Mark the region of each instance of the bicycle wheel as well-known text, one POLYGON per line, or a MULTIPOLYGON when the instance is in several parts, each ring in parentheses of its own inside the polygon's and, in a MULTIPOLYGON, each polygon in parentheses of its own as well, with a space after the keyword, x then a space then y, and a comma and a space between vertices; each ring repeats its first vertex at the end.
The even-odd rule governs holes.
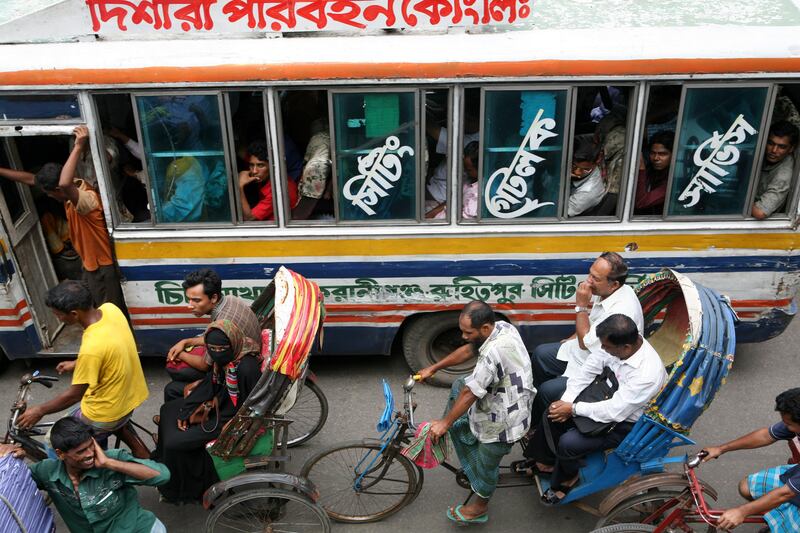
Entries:
POLYGON ((398 453, 382 454, 379 446, 356 441, 338 445, 322 452, 311 458, 304 464, 300 475, 312 481, 320 493, 320 504, 332 519, 340 522, 359 523, 378 521, 396 512, 413 501, 418 493, 423 478, 415 471, 416 466, 408 459, 398 453))
POLYGON ((655 531, 656 526, 646 524, 626 523, 616 524, 603 527, 592 531, 591 533, 649 533, 655 531))
POLYGON ((297 446, 308 441, 320 431, 326 422, 328 414, 328 403, 324 394, 318 385, 310 380, 306 380, 299 392, 298 397, 294 405, 286 415, 292 422, 288 428, 288 447, 297 446))
POLYGON ((652 515, 668 502, 674 500, 670 506, 660 512, 659 516, 652 517, 647 523, 657 525, 674 507, 680 503, 680 498, 686 491, 671 490, 665 491, 654 490, 633 496, 623 501, 614 508, 605 516, 599 519, 595 527, 599 528, 613 524, 632 523, 640 523, 652 515))
POLYGON ((258 488, 237 493, 225 498, 214 509, 206 521, 206 533, 236 532, 241 533, 261 533, 267 531, 274 533, 288 532, 307 533, 330 533, 330 522, 324 511, 316 504, 304 496, 291 491, 272 488, 258 488))

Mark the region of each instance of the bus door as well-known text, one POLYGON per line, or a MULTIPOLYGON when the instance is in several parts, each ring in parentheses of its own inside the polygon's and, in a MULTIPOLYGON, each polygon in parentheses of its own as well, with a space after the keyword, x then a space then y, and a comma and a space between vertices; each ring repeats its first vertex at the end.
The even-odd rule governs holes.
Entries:
MULTIPOLYGON (((0 178, 0 215, 9 246, 6 252, 10 257, 3 259, 5 269, 7 293, 19 293, 20 302, 13 302, 17 308, 27 306, 31 318, 38 333, 42 350, 51 351, 53 344, 63 325, 45 305, 46 292, 59 282, 40 220, 48 208, 48 198, 27 185, 0 178), (12 268, 6 260, 12 261, 12 268)), ((0 126, 0 166, 34 172, 45 162, 52 161, 63 163, 66 159, 73 126, 52 126, 34 127, 16 128, 0 126)), ((35 355, 31 354, 8 354, 11 358, 35 355)), ((51 210, 57 213, 58 205, 51 210)), ((77 259, 78 273, 80 263, 77 259)))

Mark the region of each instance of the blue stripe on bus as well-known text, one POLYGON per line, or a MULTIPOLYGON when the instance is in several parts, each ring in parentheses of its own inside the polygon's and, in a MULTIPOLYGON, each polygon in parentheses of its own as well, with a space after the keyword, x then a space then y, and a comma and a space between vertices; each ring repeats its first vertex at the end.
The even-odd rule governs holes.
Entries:
MULTIPOLYGON (((518 260, 499 258, 497 259, 449 261, 414 260, 402 261, 315 262, 281 263, 264 262, 260 263, 207 264, 195 263, 180 265, 123 266, 122 270, 126 278, 133 281, 164 280, 180 280, 190 271, 206 267, 216 270, 223 279, 270 279, 272 275, 265 272, 278 268, 282 264, 311 279, 390 277, 488 276, 575 274, 582 275, 587 273, 593 259, 563 259, 518 260)), ((800 256, 765 257, 761 256, 725 256, 715 257, 704 256, 700 257, 665 257, 631 258, 626 260, 632 272, 643 274, 655 272, 665 267, 675 269, 684 274, 712 272, 783 272, 800 271, 800 256)))

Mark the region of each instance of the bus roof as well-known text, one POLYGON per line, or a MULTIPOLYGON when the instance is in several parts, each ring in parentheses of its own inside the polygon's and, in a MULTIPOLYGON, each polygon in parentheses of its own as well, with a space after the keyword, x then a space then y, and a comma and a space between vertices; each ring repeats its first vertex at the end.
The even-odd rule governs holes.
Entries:
POLYGON ((723 7, 706 0, 609 0, 597 3, 589 0, 536 0, 530 20, 512 27, 490 27, 443 31, 385 32, 284 34, 284 38, 265 39, 260 33, 219 35, 191 32, 181 38, 151 32, 147 39, 134 36, 99 36, 93 35, 85 0, 5 0, 0 3, 0 42, 17 44, 0 44, 0 71, 3 87, 56 86, 124 86, 190 83, 321 81, 388 79, 409 80, 563 77, 592 77, 767 73, 800 73, 800 0, 728 0, 723 7))

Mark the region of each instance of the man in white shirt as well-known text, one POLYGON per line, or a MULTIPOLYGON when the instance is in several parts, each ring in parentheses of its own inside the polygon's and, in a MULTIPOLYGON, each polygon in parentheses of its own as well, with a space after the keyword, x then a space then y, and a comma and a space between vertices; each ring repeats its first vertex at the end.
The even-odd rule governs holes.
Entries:
POLYGON ((536 431, 524 454, 534 461, 533 468, 536 473, 551 473, 551 488, 542 497, 545 504, 558 504, 579 480, 579 458, 592 452, 616 447, 624 438, 642 414, 646 405, 660 391, 668 377, 659 355, 641 335, 633 319, 621 314, 612 314, 596 327, 596 333, 600 340, 602 350, 593 351, 583 365, 569 378, 563 396, 548 407, 548 423, 557 454, 553 453, 548 445, 544 429, 536 431), (610 399, 593 403, 575 402, 575 398, 607 367, 612 371, 618 382, 618 389, 610 399), (578 430, 573 419, 577 415, 603 423, 616 423, 608 433, 598 436, 586 436, 578 430))
POLYGON ((595 331, 596 325, 612 314, 622 314, 632 319, 640 334, 643 333, 644 323, 641 305, 633 289, 625 284, 628 272, 628 268, 621 256, 614 252, 605 252, 598 257, 590 268, 587 279, 579 284, 576 294, 576 333, 571 337, 560 342, 539 345, 534 351, 532 357, 532 367, 535 385, 538 391, 532 411, 532 427, 538 425, 545 410, 550 403, 560 398, 565 389, 568 378, 576 375, 591 353, 599 352, 601 343, 595 331))

